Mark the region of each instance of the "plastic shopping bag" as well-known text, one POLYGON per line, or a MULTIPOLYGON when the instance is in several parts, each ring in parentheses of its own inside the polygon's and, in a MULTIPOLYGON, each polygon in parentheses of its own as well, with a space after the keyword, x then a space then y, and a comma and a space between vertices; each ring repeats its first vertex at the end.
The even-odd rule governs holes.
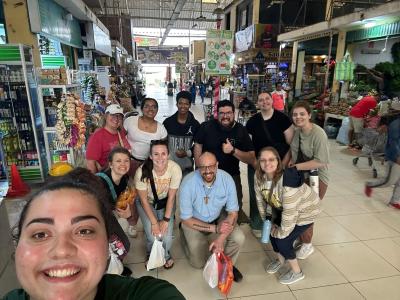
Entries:
POLYGON ((166 263, 165 258, 165 251, 163 247, 163 243, 156 238, 152 246, 149 259, 147 265, 147 271, 163 266, 166 263))
POLYGON ((113 251, 111 244, 109 244, 109 251, 110 259, 107 271, 106 273, 108 274, 112 274, 121 275, 123 271, 123 265, 117 254, 113 251))
POLYGON ((214 252, 209 258, 203 270, 203 276, 205 280, 209 285, 212 289, 213 288, 217 287, 218 283, 218 267, 217 256, 214 252))
POLYGON ((233 266, 232 261, 230 257, 225 255, 223 252, 221 252, 217 254, 218 267, 218 288, 222 294, 227 295, 230 291, 233 281, 234 276, 233 275, 233 266))

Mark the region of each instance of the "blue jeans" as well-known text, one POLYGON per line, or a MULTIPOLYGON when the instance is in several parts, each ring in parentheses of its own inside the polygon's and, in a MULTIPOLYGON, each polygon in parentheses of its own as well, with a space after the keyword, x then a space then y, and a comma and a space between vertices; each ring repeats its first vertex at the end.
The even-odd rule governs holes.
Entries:
MULTIPOLYGON (((151 227, 151 222, 143 208, 139 199, 135 201, 138 213, 142 223, 146 238, 146 253, 149 257, 151 250, 155 238, 152 234, 151 227)), ((167 260, 171 258, 170 251, 172 244, 172 240, 174 221, 174 215, 176 207, 175 208, 175 204, 172 210, 170 219, 167 230, 166 235, 164 235, 162 239, 163 243, 163 246, 165 250, 165 259, 167 260)), ((159 221, 163 219, 165 213, 165 209, 155 210, 151 204, 150 206, 155 216, 159 221)))
POLYGON ((293 248, 293 243, 306 229, 310 227, 313 223, 301 226, 296 225, 290 234, 286 237, 282 239, 276 238, 270 236, 270 240, 274 251, 281 254, 285 259, 286 260, 291 260, 296 258, 296 254, 293 248))

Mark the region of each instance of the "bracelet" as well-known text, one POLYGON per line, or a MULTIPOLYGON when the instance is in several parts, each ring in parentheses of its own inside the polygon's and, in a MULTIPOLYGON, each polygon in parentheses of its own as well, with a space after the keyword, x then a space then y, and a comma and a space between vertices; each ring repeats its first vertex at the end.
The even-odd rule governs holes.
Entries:
POLYGON ((236 149, 234 146, 232 150, 229 154, 231 155, 234 155, 236 149))
POLYGON ((164 216, 163 219, 163 221, 169 222, 170 220, 171 219, 164 216))
POLYGON ((154 225, 152 222, 151 226, 159 225, 157 224, 159 223, 154 223, 154 225))

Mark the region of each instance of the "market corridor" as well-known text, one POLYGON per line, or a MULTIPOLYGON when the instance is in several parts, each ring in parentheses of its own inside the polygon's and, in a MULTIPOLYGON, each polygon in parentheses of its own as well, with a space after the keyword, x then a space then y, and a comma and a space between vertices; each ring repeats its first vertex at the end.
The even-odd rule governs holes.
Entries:
MULTIPOLYGON (((269 275, 264 270, 264 264, 269 263, 273 256, 270 245, 264 248, 251 233, 247 224, 241 226, 246 235, 246 242, 238 260, 238 267, 244 275, 243 281, 239 284, 234 283, 228 299, 244 299, 248 300, 269 299, 399 299, 400 271, 400 212, 386 205, 391 195, 391 189, 375 189, 371 199, 363 195, 364 182, 373 176, 366 159, 361 159, 356 167, 351 164, 352 158, 345 148, 330 139, 331 160, 330 171, 332 175, 327 194, 323 201, 323 211, 317 219, 313 243, 317 250, 307 259, 299 262, 306 275, 306 279, 289 287, 279 284, 276 275, 269 275)), ((175 229, 172 253, 176 263, 172 270, 160 269, 148 272, 144 268, 145 255, 143 231, 139 232, 138 238, 131 240, 132 248, 124 262, 133 270, 133 277, 149 275, 170 281, 190 300, 221 299, 219 292, 209 288, 202 277, 201 271, 193 269, 188 263, 181 248, 179 232, 175 229)), ((174 97, 167 97, 164 90, 148 90, 148 96, 157 98, 160 107, 157 119, 162 121, 176 110, 174 97)), ((242 181, 244 188, 244 210, 248 212, 247 168, 242 164, 242 181)), ((198 97, 197 103, 190 108, 200 122, 204 120, 203 108, 198 97)), ((11 213, 10 217, 15 220, 19 205, 15 200, 6 200, 8 209, 11 213)), ((10 283, 0 278, 0 288, 15 286, 16 282, 10 283)))

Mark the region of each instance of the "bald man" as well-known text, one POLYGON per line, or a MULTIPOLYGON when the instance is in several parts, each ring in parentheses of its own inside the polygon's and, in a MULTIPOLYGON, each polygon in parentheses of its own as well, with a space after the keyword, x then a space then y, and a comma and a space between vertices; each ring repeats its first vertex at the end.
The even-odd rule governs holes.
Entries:
MULTIPOLYGON (((232 259, 233 264, 235 264, 244 241, 245 237, 243 233, 236 223, 239 209, 236 191, 235 184, 231 176, 225 171, 218 169, 218 163, 214 154, 205 151, 199 158, 198 169, 185 177, 181 184, 179 194, 181 218, 180 230, 182 245, 191 265, 196 268, 203 268, 208 258, 212 252, 217 253, 222 251, 232 259)), ((234 281, 239 282, 244 278, 237 268, 233 267, 234 281)))

